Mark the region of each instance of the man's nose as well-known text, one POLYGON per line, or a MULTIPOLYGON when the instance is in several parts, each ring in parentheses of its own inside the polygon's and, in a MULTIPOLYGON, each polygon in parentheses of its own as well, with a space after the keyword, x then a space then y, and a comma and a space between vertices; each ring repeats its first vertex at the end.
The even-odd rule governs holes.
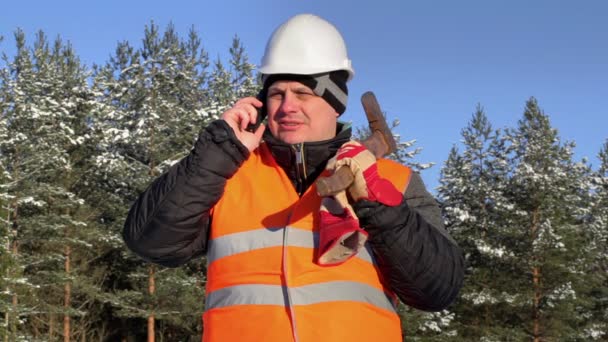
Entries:
POLYGON ((283 97, 280 107, 281 112, 286 113, 296 112, 298 107, 298 101, 295 95, 296 94, 294 94, 290 92, 286 92, 283 97))

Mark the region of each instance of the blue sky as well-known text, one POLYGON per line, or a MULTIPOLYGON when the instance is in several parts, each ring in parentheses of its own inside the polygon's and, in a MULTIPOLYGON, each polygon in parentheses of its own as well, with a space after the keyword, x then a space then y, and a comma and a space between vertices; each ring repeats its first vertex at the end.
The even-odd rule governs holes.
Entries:
POLYGON ((183 37, 192 26, 201 34, 204 46, 212 58, 224 57, 235 33, 241 38, 252 63, 259 63, 267 38, 276 26, 294 14, 305 12, 317 14, 334 23, 345 37, 356 74, 349 86, 349 106, 343 118, 359 126, 366 121, 358 97, 367 90, 373 90, 390 119, 397 118, 402 122, 398 131, 404 140, 416 139, 423 151, 418 161, 438 163, 422 175, 430 190, 438 185, 439 171, 452 146, 460 142, 460 132, 470 119, 478 103, 482 105, 495 128, 513 127, 521 117, 526 100, 534 96, 564 140, 576 140, 576 159, 588 156, 592 165, 597 166, 596 156, 608 135, 608 0, 577 1, 545 0, 534 1, 512 0, 412 1, 398 0, 354 1, 334 0, 186 1, 116 1, 33 1, 21 0, 3 4, 0 13, 0 32, 5 38, 0 50, 11 54, 14 42, 12 34, 17 27, 22 28, 31 42, 37 30, 43 29, 51 39, 58 35, 71 42, 83 62, 89 65, 106 61, 119 41, 126 40, 139 47, 145 26, 152 20, 163 29, 171 21, 183 37))

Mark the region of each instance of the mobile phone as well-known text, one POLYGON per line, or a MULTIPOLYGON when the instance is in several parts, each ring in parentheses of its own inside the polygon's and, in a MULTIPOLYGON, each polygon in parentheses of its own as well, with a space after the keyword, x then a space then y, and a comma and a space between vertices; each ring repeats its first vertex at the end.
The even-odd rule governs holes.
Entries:
POLYGON ((266 93, 262 90, 257 94, 256 98, 262 102, 263 103, 262 107, 258 108, 256 108, 257 110, 257 117, 256 122, 252 123, 251 123, 247 126, 246 130, 252 133, 256 131, 262 122, 263 122, 267 115, 266 102, 265 104, 266 97, 266 93))

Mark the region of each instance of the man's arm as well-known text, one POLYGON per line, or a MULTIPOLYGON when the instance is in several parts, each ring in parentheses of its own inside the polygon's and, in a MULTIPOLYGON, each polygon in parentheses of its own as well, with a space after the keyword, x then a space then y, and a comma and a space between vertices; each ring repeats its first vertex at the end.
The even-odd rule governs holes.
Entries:
POLYGON ((412 178, 400 205, 393 207, 374 202, 364 200, 357 202, 353 206, 360 221, 360 225, 369 232, 371 245, 383 275, 391 288, 405 304, 426 311, 439 311, 447 307, 456 297, 462 285, 464 274, 464 260, 462 252, 455 241, 445 231, 439 207, 436 201, 426 190, 418 173, 412 173, 412 178))
POLYGON ((210 220, 209 211, 221 197, 227 180, 233 175, 247 158, 250 152, 237 138, 233 130, 225 120, 217 120, 208 125, 201 133, 189 155, 183 159, 158 178, 141 194, 130 210, 124 226, 123 237, 128 247, 134 252, 147 261, 170 267, 175 267, 183 264, 195 257, 202 255, 206 252, 210 220))

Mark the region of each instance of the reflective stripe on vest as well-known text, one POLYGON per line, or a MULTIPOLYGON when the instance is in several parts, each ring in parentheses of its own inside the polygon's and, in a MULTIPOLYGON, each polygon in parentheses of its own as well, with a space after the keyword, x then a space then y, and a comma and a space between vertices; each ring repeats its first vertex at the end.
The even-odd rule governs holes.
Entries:
POLYGON ((206 304, 207 310, 236 305, 271 305, 286 306, 288 302, 287 298, 287 290, 290 294, 292 305, 306 305, 336 301, 352 301, 370 304, 388 311, 395 312, 395 305, 386 294, 368 285, 354 282, 342 281, 329 282, 313 284, 299 287, 288 288, 284 286, 255 284, 239 285, 221 289, 208 294, 206 298, 206 304))
MULTIPOLYGON (((220 258, 246 252, 257 249, 272 247, 283 246, 283 242, 285 231, 281 228, 262 228, 249 231, 221 236, 210 241, 207 256, 207 260, 208 264, 220 258)), ((306 230, 288 227, 289 233, 288 246, 311 248, 317 248, 319 244, 319 238, 318 233, 306 230)), ((372 255, 369 250, 369 246, 368 245, 356 255, 363 260, 373 263, 372 255)))

